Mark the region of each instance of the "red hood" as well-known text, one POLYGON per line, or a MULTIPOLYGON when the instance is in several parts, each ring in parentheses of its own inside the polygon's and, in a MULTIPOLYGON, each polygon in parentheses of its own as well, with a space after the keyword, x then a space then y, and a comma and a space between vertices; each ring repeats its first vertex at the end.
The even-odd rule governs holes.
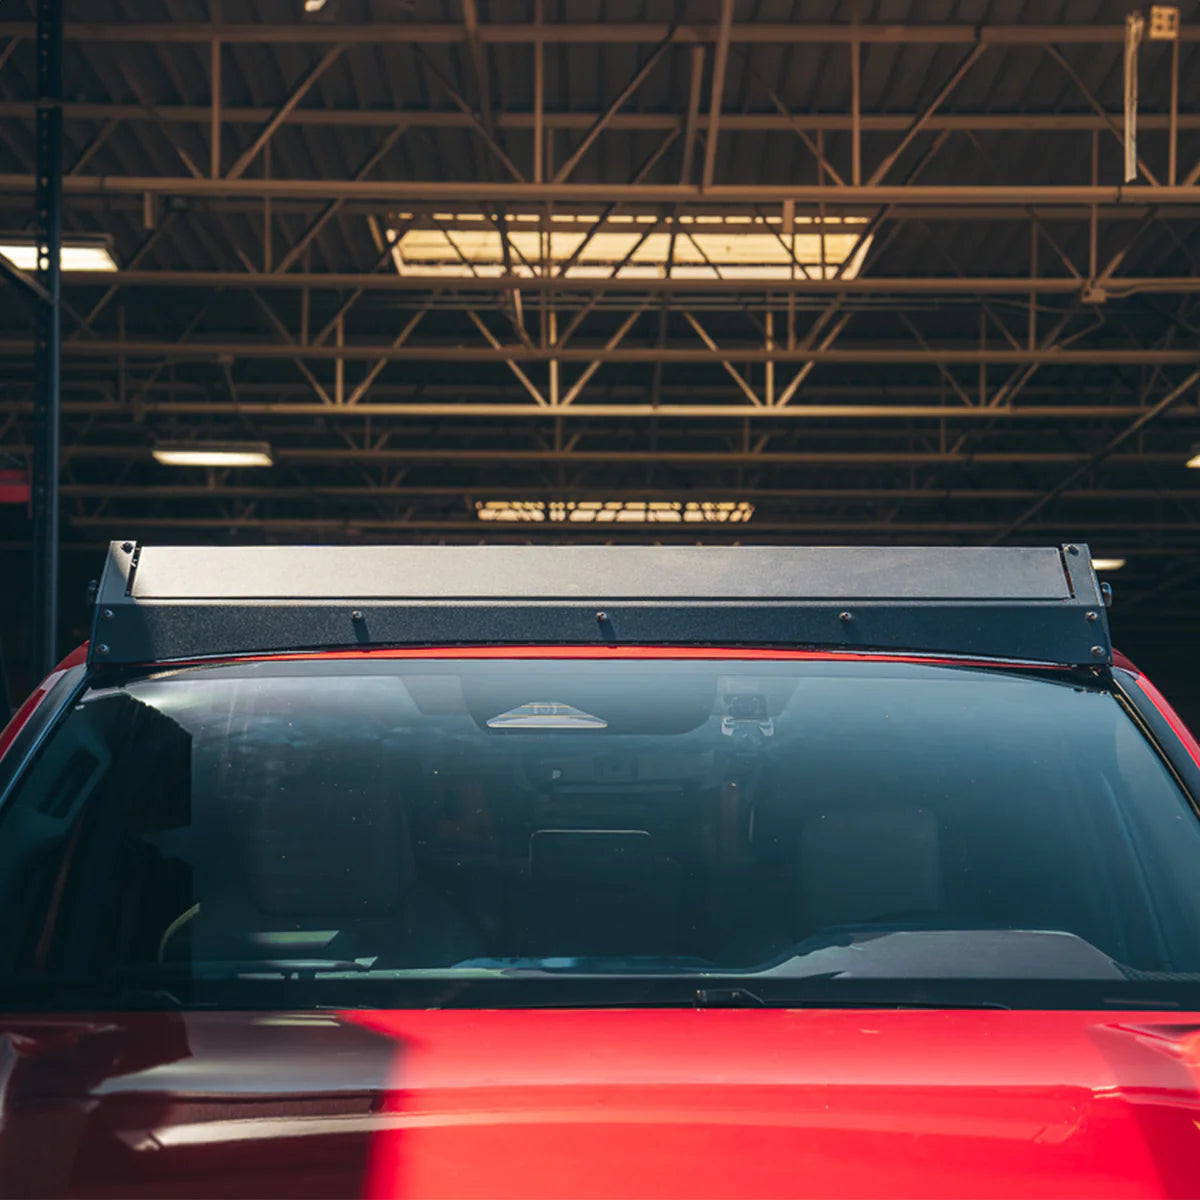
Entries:
POLYGON ((982 1011, 759 1010, 411 1012, 328 1014, 130 1014, 107 1017, 0 1017, 0 1193, 6 1195, 499 1197, 1200 1196, 1200 1015, 982 1011))

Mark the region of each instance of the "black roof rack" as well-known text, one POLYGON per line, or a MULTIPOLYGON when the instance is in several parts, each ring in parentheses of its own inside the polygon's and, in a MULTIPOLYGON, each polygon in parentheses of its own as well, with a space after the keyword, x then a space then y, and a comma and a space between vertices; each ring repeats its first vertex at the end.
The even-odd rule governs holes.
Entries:
POLYGON ((923 547, 627 547, 589 546, 149 547, 113 542, 100 586, 89 659, 93 665, 158 663, 202 658, 358 646, 477 644, 563 644, 807 646, 917 652, 1069 664, 1109 664, 1111 652, 1104 602, 1085 546, 1027 548, 923 547))

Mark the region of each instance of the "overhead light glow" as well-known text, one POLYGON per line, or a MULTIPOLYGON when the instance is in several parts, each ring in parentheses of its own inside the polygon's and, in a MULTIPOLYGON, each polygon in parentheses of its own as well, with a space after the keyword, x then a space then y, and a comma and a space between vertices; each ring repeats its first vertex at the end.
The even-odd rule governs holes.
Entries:
MULTIPOLYGON (((64 240, 61 246, 60 271, 116 272, 118 268, 107 242, 100 240, 64 240)), ((19 269, 32 272, 38 269, 36 243, 28 239, 0 240, 0 253, 19 269)))
POLYGON ((476 514, 481 521, 506 522, 611 524, 616 523, 743 523, 750 520, 754 511, 753 504, 743 501, 549 501, 493 500, 475 502, 476 514))
POLYGON ((1186 467, 1194 469, 1200 469, 1200 448, 1194 446, 1191 455, 1186 463, 1186 467))
POLYGON ((768 280, 800 278, 856 278, 870 245, 870 236, 862 236, 865 217, 795 218, 790 232, 784 233, 778 218, 740 214, 681 216, 676 227, 647 232, 644 225, 659 219, 651 215, 612 215, 598 227, 596 214, 506 214, 508 266, 500 230, 482 213, 436 213, 426 220, 404 212, 394 218, 405 228, 387 230, 397 271, 402 274, 438 275, 457 278, 511 274, 525 279, 557 274, 567 278, 661 279, 666 278, 768 280))
POLYGON ((304 0, 304 11, 310 13, 318 12, 322 10, 327 0, 304 0))
POLYGON ((162 465, 180 467, 269 467, 273 465, 273 458, 270 446, 266 443, 199 442, 193 443, 157 443, 152 452, 154 459, 162 465))
POLYGON ((1127 560, 1123 558, 1093 558, 1092 564, 1096 572, 1109 572, 1119 570, 1125 566, 1127 560))

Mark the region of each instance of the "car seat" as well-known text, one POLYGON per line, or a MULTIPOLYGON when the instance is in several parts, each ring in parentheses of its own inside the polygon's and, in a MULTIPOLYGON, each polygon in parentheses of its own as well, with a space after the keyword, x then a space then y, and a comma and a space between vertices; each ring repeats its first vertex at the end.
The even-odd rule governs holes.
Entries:
POLYGON ((292 740, 237 759, 237 771, 222 789, 194 800, 197 847, 195 894, 199 904, 191 932, 192 956, 198 959, 245 958, 377 958, 379 966, 444 967, 480 954, 480 942, 464 916, 441 894, 424 885, 415 866, 403 791, 405 779, 412 778, 379 743, 347 745, 306 738, 299 731, 292 740))

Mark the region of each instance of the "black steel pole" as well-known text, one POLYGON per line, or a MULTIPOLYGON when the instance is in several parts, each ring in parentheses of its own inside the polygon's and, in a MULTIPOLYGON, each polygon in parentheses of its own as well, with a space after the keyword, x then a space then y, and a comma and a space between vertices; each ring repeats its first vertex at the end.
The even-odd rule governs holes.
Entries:
POLYGON ((58 610, 61 324, 60 270, 62 167, 61 141, 62 53, 62 0, 38 0, 36 47, 37 100, 36 121, 36 205, 37 274, 46 296, 37 300, 35 347, 35 435, 33 473, 33 577, 31 629, 31 673, 35 679, 51 670, 56 661, 58 610))

